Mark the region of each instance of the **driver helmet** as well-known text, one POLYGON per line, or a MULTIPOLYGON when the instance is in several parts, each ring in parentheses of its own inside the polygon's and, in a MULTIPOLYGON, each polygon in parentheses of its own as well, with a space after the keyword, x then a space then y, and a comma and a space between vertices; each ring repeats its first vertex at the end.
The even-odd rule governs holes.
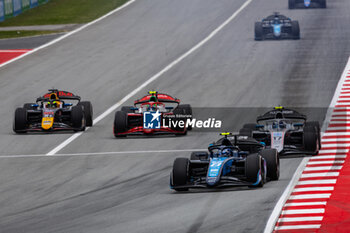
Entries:
POLYGON ((223 149, 221 153, 221 156, 225 157, 229 157, 233 156, 233 153, 232 149, 226 148, 227 149, 223 149))
POLYGON ((281 120, 280 122, 279 120, 279 128, 286 128, 286 123, 285 122, 281 120))
POLYGON ((274 20, 274 24, 280 24, 280 19, 277 17, 275 17, 274 20))
POLYGON ((278 126, 277 122, 274 121, 272 124, 272 128, 274 129, 278 128, 278 126))
POLYGON ((60 107, 60 101, 49 101, 51 102, 47 102, 46 107, 49 108, 56 108, 60 107))

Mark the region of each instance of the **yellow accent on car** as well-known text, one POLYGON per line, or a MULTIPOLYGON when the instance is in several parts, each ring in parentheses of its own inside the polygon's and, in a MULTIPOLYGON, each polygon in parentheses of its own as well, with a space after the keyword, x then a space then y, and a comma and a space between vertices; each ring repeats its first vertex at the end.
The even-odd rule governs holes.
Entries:
POLYGON ((157 94, 157 91, 149 91, 149 94, 157 94))
POLYGON ((223 136, 228 136, 232 134, 229 132, 224 132, 220 134, 223 136))
POLYGON ((282 110, 283 108, 283 106, 277 106, 273 109, 278 110, 282 110))
POLYGON ((54 121, 54 117, 43 117, 42 120, 42 124, 41 122, 42 129, 47 130, 51 129, 53 125, 54 121))

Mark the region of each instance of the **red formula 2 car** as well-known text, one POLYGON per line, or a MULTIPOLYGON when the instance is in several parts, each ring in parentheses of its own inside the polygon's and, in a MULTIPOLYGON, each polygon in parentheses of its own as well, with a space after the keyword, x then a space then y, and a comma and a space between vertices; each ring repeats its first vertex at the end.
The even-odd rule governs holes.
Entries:
POLYGON ((169 95, 159 93, 155 91, 150 91, 149 94, 135 101, 134 106, 123 106, 120 111, 115 112, 114 128, 113 126, 115 137, 124 137, 128 135, 143 135, 166 134, 184 135, 192 128, 187 126, 187 121, 192 119, 192 109, 190 105, 186 104, 180 105, 180 100, 169 95))

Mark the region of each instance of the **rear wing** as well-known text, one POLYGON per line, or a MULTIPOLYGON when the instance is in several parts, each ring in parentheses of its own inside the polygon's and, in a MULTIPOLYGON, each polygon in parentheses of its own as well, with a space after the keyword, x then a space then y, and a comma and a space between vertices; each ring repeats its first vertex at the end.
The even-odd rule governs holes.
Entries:
POLYGON ((304 115, 294 110, 288 109, 282 108, 284 109, 275 109, 268 112, 264 114, 257 117, 257 122, 266 120, 279 119, 291 119, 302 120, 306 121, 307 119, 306 115, 304 115))
POLYGON ((58 99, 62 100, 66 99, 67 100, 75 100, 80 101, 81 99, 81 97, 73 94, 73 93, 65 91, 54 89, 49 89, 49 92, 40 97, 37 98, 36 102, 46 101, 50 100, 50 96, 53 94, 56 94, 58 98, 58 99))

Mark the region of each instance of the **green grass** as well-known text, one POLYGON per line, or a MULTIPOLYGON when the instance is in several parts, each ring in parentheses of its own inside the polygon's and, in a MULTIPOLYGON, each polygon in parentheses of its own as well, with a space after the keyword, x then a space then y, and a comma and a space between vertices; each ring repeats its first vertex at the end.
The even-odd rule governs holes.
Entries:
POLYGON ((48 3, 26 11, 18 16, 8 19, 0 23, 0 27, 11 26, 45 25, 54 24, 63 24, 86 23, 91 21, 103 15, 127 2, 129 0, 50 0, 48 3))
POLYGON ((61 32, 63 31, 0 31, 0 39, 11 38, 25 37, 32 36, 42 35, 47 34, 49 34, 61 32))

